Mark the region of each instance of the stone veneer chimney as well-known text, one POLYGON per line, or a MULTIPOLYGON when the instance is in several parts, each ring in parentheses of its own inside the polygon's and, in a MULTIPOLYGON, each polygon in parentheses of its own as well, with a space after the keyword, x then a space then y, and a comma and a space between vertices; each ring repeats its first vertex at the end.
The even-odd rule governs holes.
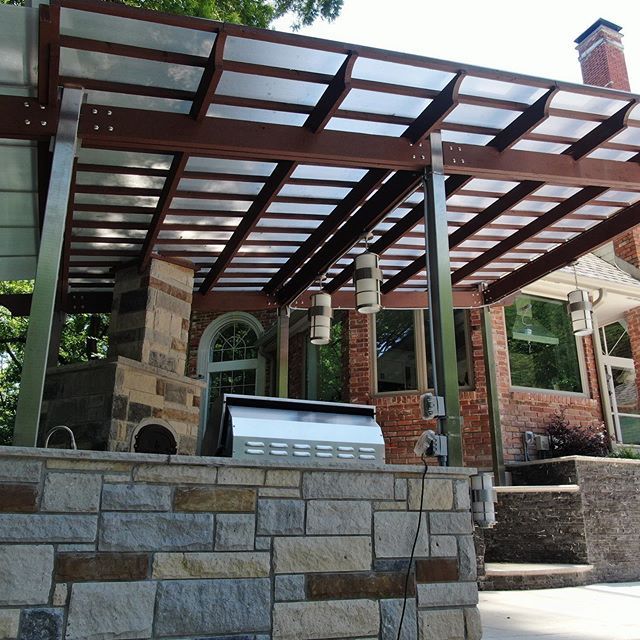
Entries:
MULTIPOLYGON (((575 40, 582 72, 583 82, 588 84, 626 91, 630 91, 630 86, 622 42, 621 26, 600 18, 586 30, 575 40)), ((615 256, 632 265, 636 268, 640 269, 640 225, 614 239, 613 244, 615 256)))

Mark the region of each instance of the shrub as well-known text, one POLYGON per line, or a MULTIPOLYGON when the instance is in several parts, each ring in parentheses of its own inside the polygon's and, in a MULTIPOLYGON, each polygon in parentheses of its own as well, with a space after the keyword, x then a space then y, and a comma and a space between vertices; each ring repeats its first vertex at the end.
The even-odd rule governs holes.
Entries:
POLYGON ((633 447, 627 447, 619 447, 614 449, 609 455, 611 458, 640 460, 640 450, 633 447))
POLYGON ((608 439, 602 425, 598 427, 591 425, 571 425, 563 413, 556 413, 545 428, 550 440, 550 452, 553 457, 574 455, 597 456, 602 457, 608 455, 608 439))

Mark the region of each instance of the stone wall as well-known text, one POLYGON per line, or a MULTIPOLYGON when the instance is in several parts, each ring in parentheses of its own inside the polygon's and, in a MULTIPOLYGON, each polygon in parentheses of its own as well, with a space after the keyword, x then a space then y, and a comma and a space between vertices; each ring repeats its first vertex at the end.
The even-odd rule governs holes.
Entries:
POLYGON ((395 640, 404 591, 407 562, 419 520, 423 524, 417 543, 415 569, 410 574, 403 640, 477 640, 481 638, 467 469, 431 468, 424 486, 426 511, 420 516, 421 469, 417 467, 339 467, 313 468, 243 465, 227 459, 1 448, 0 461, 0 638, 7 640, 95 640, 109 638, 179 638, 183 640, 288 640, 346 638, 395 640))
POLYGON ((588 564, 586 531, 582 512, 583 500, 578 485, 540 487, 497 487, 496 526, 484 531, 485 556, 487 562, 588 564))
MULTIPOLYGON (((205 382, 168 372, 122 357, 59 367, 48 371, 42 408, 40 440, 42 445, 45 434, 54 426, 65 425, 71 427, 79 449, 123 451, 131 451, 135 432, 142 422, 162 424, 172 432, 176 440, 178 454, 192 454, 196 452, 201 393, 205 382)), ((60 439, 65 441, 67 435, 61 434, 60 439)))
MULTIPOLYGON (((548 523, 548 548, 555 546, 565 551, 566 555, 557 557, 558 562, 587 562, 593 565, 592 582, 640 580, 640 565, 637 560, 640 546, 640 461, 622 460, 574 456, 565 458, 521 464, 510 467, 514 483, 518 485, 545 485, 555 491, 551 484, 574 484, 580 487, 575 499, 551 500, 537 497, 539 510, 525 508, 522 503, 516 517, 503 517, 495 532, 484 532, 487 549, 486 561, 497 559, 488 552, 490 547, 495 551, 499 546, 499 538, 493 544, 489 541, 493 535, 500 536, 505 542, 508 530, 515 552, 524 562, 526 542, 517 542, 518 534, 528 542, 536 543, 536 533, 544 529, 544 521, 548 523), (583 543, 580 539, 582 529, 586 546, 586 558, 583 543)), ((507 503, 501 494, 498 509, 499 519, 507 503)), ((502 548, 502 557, 509 552, 502 548)))

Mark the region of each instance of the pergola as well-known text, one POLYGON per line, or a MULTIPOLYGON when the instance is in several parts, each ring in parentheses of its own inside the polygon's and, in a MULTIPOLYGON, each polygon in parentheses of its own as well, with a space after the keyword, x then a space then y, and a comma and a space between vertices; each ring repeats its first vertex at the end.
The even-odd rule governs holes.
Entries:
MULTIPOLYGON (((113 3, 84 0, 54 0, 37 8, 2 7, 0 77, 0 157, 5 167, 23 165, 10 174, 32 186, 35 197, 24 200, 21 211, 0 206, 0 223, 14 240, 1 244, 12 277, 36 277, 17 428, 31 435, 38 419, 52 316, 56 308, 69 312, 109 310, 115 268, 135 260, 142 270, 154 255, 197 264, 194 308, 248 310, 307 306, 322 274, 336 307, 353 307, 352 260, 364 247, 363 236, 372 233, 369 249, 381 255, 383 305, 404 308, 432 307, 437 383, 447 402, 446 431, 460 438, 451 307, 476 307, 496 303, 640 222, 640 110, 638 96, 608 89, 571 84, 344 43, 134 9, 113 3), (30 226, 35 227, 32 255, 39 241, 37 267, 16 229, 30 226)), ((0 302, 24 314, 30 300, 6 297, 0 302)), ((15 186, 10 179, 0 196, 6 204, 15 186)))

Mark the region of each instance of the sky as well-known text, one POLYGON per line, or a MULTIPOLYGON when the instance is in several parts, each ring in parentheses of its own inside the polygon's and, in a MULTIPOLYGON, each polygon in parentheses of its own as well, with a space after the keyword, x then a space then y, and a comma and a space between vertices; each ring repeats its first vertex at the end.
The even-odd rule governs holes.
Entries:
MULTIPOLYGON (((499 0, 345 0, 342 13, 334 23, 320 22, 300 30, 301 34, 416 54, 570 82, 582 82, 574 39, 600 17, 622 26, 623 41, 632 90, 640 94, 640 2, 636 0, 530 0, 526 2, 499 0)), ((273 26, 280 30, 290 30, 291 20, 285 17, 273 26)))

